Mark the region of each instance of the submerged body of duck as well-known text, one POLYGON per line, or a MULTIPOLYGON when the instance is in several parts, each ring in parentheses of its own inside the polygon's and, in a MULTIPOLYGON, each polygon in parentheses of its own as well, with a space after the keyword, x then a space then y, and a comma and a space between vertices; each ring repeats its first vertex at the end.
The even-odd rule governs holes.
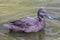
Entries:
POLYGON ((38 17, 37 18, 29 17, 24 17, 17 20, 11 22, 7 24, 4 24, 4 27, 9 29, 10 30, 14 30, 12 31, 19 32, 23 31, 26 32, 36 32, 45 28, 45 23, 44 16, 47 16, 48 18, 47 11, 43 9, 39 9, 38 12, 38 17))

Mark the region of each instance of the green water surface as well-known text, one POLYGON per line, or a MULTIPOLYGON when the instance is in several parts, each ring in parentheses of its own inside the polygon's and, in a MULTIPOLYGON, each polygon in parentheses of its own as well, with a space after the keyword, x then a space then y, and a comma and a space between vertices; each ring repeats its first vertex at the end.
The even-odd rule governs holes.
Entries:
POLYGON ((0 0, 0 40, 60 40, 60 1, 58 0, 0 0), (5 29, 4 30, 3 24, 7 23, 13 20, 18 19, 22 17, 29 16, 36 16, 37 12, 39 8, 43 8, 47 10, 49 14, 49 15, 53 15, 58 17, 58 19, 54 20, 52 20, 46 19, 46 26, 45 30, 42 30, 38 32, 34 33, 21 33, 23 32, 19 33, 13 32, 9 32, 9 30, 5 29))

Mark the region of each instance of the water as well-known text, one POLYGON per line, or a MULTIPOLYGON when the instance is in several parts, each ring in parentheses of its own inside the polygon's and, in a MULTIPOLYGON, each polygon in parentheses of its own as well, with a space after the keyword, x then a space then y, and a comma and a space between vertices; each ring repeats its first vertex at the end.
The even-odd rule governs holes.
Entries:
MULTIPOLYGON (((49 2, 50 1, 46 1, 34 0, 30 1, 32 0, 8 0, 10 1, 6 0, 0 0, 0 40, 60 40, 60 10, 59 6, 60 4, 59 5, 60 1, 59 3, 54 0, 49 2), (50 20, 51 19, 46 19, 46 26, 45 30, 42 30, 38 32, 34 33, 26 33, 20 32, 22 33, 11 32, 7 29, 4 29, 3 24, 8 23, 10 21, 18 19, 22 17, 29 16, 36 16, 36 14, 39 8, 43 8, 47 10, 49 14, 49 15, 53 15, 57 17, 59 17, 58 19, 50 20), (53 3, 50 3, 51 2, 53 3), (56 6, 56 4, 57 4, 57 5, 56 6)), ((60 0, 58 0, 58 1, 59 1, 60 0)))

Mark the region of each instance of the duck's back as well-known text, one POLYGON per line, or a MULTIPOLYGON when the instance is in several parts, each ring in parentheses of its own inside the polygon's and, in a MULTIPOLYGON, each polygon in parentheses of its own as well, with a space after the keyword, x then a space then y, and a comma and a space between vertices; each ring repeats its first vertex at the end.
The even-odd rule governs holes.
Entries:
POLYGON ((20 21, 22 21, 26 23, 31 25, 31 26, 36 24, 37 22, 38 24, 38 20, 34 18, 30 17, 24 17, 26 18, 21 18, 20 21))

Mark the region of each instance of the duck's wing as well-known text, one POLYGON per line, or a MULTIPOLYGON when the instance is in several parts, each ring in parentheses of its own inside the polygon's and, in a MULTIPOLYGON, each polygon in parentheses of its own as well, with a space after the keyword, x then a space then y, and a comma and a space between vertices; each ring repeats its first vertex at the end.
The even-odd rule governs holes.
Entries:
POLYGON ((19 26, 25 23, 23 22, 25 21, 18 20, 17 20, 10 22, 10 23, 15 26, 19 26))
POLYGON ((21 19, 10 22, 12 24, 16 26, 23 26, 21 25, 25 26, 29 26, 36 25, 38 23, 37 20, 37 19, 30 17, 23 17, 25 18, 21 18, 21 19))

